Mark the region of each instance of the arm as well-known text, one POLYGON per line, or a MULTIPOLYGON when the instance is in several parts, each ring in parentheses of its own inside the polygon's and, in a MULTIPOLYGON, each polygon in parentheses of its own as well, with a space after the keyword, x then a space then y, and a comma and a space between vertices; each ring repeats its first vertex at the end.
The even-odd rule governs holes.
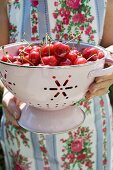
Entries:
POLYGON ((9 40, 9 26, 7 12, 7 4, 6 0, 0 0, 0 46, 3 45, 7 44, 9 40))
MULTIPOLYGON (((19 106, 17 106, 19 102, 17 100, 5 87, 4 89, 4 86, 0 80, 0 91, 4 92, 3 93, 3 99, 2 101, 4 110, 6 114, 6 119, 11 122, 16 126, 18 126, 17 122, 16 121, 15 119, 17 119, 19 119, 20 115, 20 111, 19 106), (15 118, 14 120, 14 116, 15 118)), ((0 46, 4 45, 9 43, 9 25, 7 13, 7 0, 0 0, 0 46)))
MULTIPOLYGON (((113 7, 113 0, 107 0, 107 7, 106 11, 104 27, 102 40, 100 44, 102 46, 106 48, 107 48, 108 51, 112 52, 112 58, 113 56, 113 9, 112 11, 113 7)), ((109 86, 110 87, 113 83, 113 73, 111 73, 111 74, 99 77, 96 77, 94 82, 90 85, 88 92, 86 94, 86 99, 88 99, 88 101, 91 97, 92 98, 96 96, 101 96, 107 93, 108 93, 109 86)))
MULTIPOLYGON (((9 32, 8 29, 9 31, 9 26, 7 12, 7 4, 6 0, 1 0, 0 3, 0 46, 3 45, 7 44, 9 40, 9 35, 8 37, 9 32)), ((3 91, 4 87, 1 81, 0 82, 0 91, 3 91)))
POLYGON ((113 0, 108 0, 107 2, 107 6, 105 19, 104 28, 103 35, 102 39, 101 44, 103 47, 107 47, 111 45, 113 45, 113 0))

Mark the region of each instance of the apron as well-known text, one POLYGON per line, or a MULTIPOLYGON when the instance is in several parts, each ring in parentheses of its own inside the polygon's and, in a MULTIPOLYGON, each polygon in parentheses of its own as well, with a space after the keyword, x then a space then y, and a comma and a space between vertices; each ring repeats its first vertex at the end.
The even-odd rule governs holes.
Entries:
MULTIPOLYGON (((6 166, 6 170, 112 170, 113 166, 112 164, 113 142, 112 111, 111 109, 108 95, 103 95, 105 96, 96 97, 92 100, 90 100, 87 104, 84 99, 78 103, 79 107, 85 112, 86 117, 84 122, 79 127, 67 132, 61 134, 51 135, 38 134, 32 133, 21 128, 16 128, 9 123, 5 121, 5 113, 2 119, 2 137, 1 142, 4 150, 6 166)), ((10 24, 10 43, 16 42, 22 40, 20 39, 25 39, 29 41, 36 41, 43 38, 47 32, 53 39, 60 39, 69 40, 69 33, 71 32, 77 35, 82 35, 79 37, 83 42, 87 42, 91 44, 99 44, 102 38, 104 21, 106 6, 106 0, 35 0, 10 0, 8 4, 8 12, 10 24)))

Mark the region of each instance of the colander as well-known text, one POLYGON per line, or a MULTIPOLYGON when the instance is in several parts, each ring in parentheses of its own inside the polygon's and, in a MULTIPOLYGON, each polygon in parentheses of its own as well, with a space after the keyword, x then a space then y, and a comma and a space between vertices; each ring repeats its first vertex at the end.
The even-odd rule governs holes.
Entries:
MULTIPOLYGON (((67 66, 53 66, 55 67, 49 66, 23 66, 15 65, 11 63, 6 63, 0 60, 0 73, 1 79, 6 88, 12 93, 20 100, 23 102, 21 109, 21 117, 18 123, 24 128, 33 132, 40 133, 58 133, 63 132, 76 127, 80 125, 84 121, 85 117, 84 112, 75 104, 84 97, 87 91, 89 86, 93 81, 95 77, 105 75, 109 73, 113 72, 113 60, 108 58, 108 55, 105 49, 99 46, 94 47, 104 52, 105 57, 96 61, 86 63, 86 64, 67 66), (107 68, 103 68, 105 63, 106 61, 112 65, 107 68)), ((9 54, 16 55, 18 48, 23 45, 27 45, 27 43, 21 42, 4 46, 5 49, 9 54)), ((82 42, 79 46, 75 43, 69 43, 70 46, 74 45, 75 47, 82 48, 90 47, 95 45, 90 45, 82 42)), ((3 51, 1 47, 0 52, 0 57, 4 56, 3 55, 3 51)))

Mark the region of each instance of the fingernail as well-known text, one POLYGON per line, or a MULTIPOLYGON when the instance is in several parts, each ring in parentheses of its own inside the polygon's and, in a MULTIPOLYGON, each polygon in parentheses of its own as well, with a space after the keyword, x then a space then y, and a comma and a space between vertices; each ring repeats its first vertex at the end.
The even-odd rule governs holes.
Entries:
POLYGON ((16 110, 14 113, 14 118, 17 119, 19 118, 19 114, 16 110))

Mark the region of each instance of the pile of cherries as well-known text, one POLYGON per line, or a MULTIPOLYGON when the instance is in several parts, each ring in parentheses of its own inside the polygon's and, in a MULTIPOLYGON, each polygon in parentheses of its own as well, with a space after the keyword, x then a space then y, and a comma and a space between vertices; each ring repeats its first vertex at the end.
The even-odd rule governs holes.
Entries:
POLYGON ((41 45, 31 45, 25 46, 23 45, 18 48, 17 53, 14 57, 13 55, 4 52, 4 54, 1 59, 1 61, 2 61, 18 65, 33 66, 46 66, 44 65, 51 66, 64 66, 73 65, 84 64, 90 61, 95 61, 104 57, 104 53, 100 50, 94 47, 87 47, 81 50, 77 50, 77 48, 73 47, 71 47, 67 44, 60 42, 56 42, 54 43, 49 43, 41 45))

